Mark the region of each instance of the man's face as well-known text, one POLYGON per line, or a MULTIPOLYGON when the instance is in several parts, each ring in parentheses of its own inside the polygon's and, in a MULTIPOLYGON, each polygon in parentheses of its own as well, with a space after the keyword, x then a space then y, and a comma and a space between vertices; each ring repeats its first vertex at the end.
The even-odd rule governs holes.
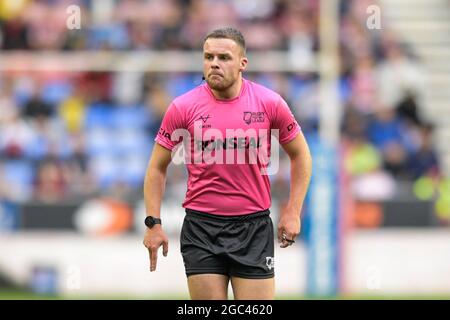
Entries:
POLYGON ((224 38, 208 38, 204 44, 203 51, 203 58, 204 62, 203 66, 203 70, 206 81, 211 88, 218 91, 222 91, 226 90, 234 84, 238 80, 239 72, 245 69, 247 62, 247 58, 244 57, 242 48, 233 40, 224 38))

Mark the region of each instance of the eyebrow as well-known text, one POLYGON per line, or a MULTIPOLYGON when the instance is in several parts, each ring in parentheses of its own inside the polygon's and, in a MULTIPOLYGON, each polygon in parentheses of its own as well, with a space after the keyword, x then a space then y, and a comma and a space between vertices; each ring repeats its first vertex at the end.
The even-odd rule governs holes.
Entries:
MULTIPOLYGON (((230 53, 227 52, 223 53, 219 53, 215 55, 222 56, 227 56, 232 57, 232 55, 230 53)), ((204 53, 205 57, 207 55, 214 55, 213 53, 205 51, 204 53)))

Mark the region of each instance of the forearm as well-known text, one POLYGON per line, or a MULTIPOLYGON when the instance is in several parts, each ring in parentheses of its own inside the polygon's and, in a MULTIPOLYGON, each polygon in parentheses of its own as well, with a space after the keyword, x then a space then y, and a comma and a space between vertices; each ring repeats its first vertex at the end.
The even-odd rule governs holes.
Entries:
POLYGON ((162 199, 164 194, 166 181, 166 172, 161 171, 155 168, 149 167, 146 174, 144 184, 144 191, 143 189, 146 211, 147 215, 151 215, 158 218, 160 217, 160 212, 162 199))
POLYGON ((295 212, 300 214, 310 181, 311 177, 312 167, 312 161, 309 152, 305 152, 305 153, 296 157, 291 158, 290 164, 291 166, 291 175, 290 192, 289 199, 287 205, 288 210, 284 212, 295 212))

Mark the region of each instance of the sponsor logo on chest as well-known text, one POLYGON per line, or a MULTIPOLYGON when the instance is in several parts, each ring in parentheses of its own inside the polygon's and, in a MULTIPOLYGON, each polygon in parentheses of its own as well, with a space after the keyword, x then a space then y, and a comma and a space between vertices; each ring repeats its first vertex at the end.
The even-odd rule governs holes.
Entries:
POLYGON ((203 123, 201 126, 202 130, 204 128, 211 128, 211 124, 207 123, 209 124, 205 123, 212 117, 209 114, 208 115, 204 115, 202 116, 198 119, 196 120, 202 120, 202 124, 203 123))
POLYGON ((265 116, 264 112, 256 112, 244 111, 243 114, 243 119, 246 124, 257 123, 264 122, 265 120, 265 116))

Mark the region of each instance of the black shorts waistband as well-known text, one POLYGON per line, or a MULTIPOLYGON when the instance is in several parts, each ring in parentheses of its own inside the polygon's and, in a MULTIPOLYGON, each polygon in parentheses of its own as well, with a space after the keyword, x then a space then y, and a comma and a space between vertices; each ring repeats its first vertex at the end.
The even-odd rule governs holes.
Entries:
POLYGON ((185 212, 190 216, 192 216, 198 218, 209 220, 226 221, 246 221, 263 217, 269 216, 270 214, 270 210, 268 209, 261 211, 259 211, 252 213, 241 215, 226 215, 228 216, 212 214, 187 208, 185 208, 185 212))

